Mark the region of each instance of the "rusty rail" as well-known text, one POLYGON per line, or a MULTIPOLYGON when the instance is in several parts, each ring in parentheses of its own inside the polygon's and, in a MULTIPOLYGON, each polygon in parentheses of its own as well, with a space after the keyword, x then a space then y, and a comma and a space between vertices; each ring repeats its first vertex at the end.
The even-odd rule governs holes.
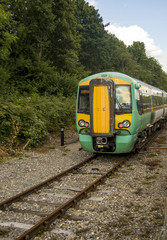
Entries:
POLYGON ((150 147, 147 149, 167 149, 167 147, 150 147))
POLYGON ((0 203, 0 208, 1 210, 6 208, 7 207, 11 204, 17 201, 20 201, 22 197, 28 196, 30 194, 37 190, 38 190, 54 181, 63 176, 76 169, 80 167, 87 162, 88 162, 96 157, 96 155, 94 155, 77 164, 73 166, 50 178, 24 191, 8 199, 1 202, 0 203))
POLYGON ((63 204, 53 212, 44 218, 36 224, 33 227, 26 231, 20 236, 15 240, 25 240, 30 239, 36 235, 40 230, 46 230, 51 224, 51 223, 55 221, 55 219, 59 217, 64 214, 66 210, 67 210, 78 202, 78 201, 86 196, 88 192, 89 192, 97 186, 102 180, 108 176, 113 172, 122 164, 128 159, 126 158, 122 160, 121 160, 113 166, 113 167, 100 177, 94 181, 88 186, 81 191, 72 198, 65 203, 63 204))

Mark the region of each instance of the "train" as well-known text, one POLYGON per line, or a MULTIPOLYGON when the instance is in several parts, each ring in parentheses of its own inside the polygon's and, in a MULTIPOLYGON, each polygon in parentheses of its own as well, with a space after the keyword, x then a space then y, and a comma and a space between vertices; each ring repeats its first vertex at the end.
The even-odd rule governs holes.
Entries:
POLYGON ((76 126, 81 146, 85 151, 96 153, 105 153, 116 154, 129 153, 139 149, 149 136, 158 128, 163 126, 167 119, 167 92, 122 73, 116 72, 101 72, 87 77, 81 80, 78 85, 76 111, 76 126))

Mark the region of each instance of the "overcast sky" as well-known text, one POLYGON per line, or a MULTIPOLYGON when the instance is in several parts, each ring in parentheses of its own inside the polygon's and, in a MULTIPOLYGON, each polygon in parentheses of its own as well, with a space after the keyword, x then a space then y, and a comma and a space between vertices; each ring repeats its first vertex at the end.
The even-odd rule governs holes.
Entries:
POLYGON ((109 23, 111 24, 105 29, 114 34, 127 45, 132 45, 134 41, 140 41, 145 43, 146 52, 149 57, 153 57, 158 60, 161 65, 163 70, 167 73, 167 0, 86 0, 89 4, 94 6, 95 8, 99 10, 99 13, 103 19, 104 24, 109 23))

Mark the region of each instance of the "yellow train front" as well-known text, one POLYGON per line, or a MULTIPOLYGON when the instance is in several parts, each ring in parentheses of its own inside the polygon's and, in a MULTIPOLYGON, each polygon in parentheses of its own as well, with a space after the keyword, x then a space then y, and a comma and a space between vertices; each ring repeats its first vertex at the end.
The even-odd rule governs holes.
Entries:
MULTIPOLYGON (((126 153, 131 152, 138 140, 140 135, 148 128, 148 125, 153 126, 152 124, 155 118, 155 114, 154 109, 151 109, 151 102, 150 105, 150 111, 141 113, 141 106, 139 106, 139 96, 138 92, 142 84, 140 84, 134 79, 124 74, 112 72, 108 72, 104 73, 100 73, 87 77, 79 82, 77 98, 76 117, 76 124, 80 142, 83 149, 90 152, 122 153, 126 153)), ((167 107, 163 114, 167 115, 167 107)), ((163 116, 159 116, 160 119, 163 116)))

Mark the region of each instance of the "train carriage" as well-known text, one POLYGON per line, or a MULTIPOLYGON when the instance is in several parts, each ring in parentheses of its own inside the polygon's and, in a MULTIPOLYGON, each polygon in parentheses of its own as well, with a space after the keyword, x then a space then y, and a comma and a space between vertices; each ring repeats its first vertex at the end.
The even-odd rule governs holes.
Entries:
POLYGON ((80 142, 83 149, 87 151, 94 152, 119 153, 126 153, 131 152, 134 148, 139 147, 145 140, 148 135, 163 123, 167 117, 167 93, 164 91, 126 75, 121 73, 109 72, 105 72, 92 75, 80 81, 78 88, 76 114, 76 124, 80 142))

